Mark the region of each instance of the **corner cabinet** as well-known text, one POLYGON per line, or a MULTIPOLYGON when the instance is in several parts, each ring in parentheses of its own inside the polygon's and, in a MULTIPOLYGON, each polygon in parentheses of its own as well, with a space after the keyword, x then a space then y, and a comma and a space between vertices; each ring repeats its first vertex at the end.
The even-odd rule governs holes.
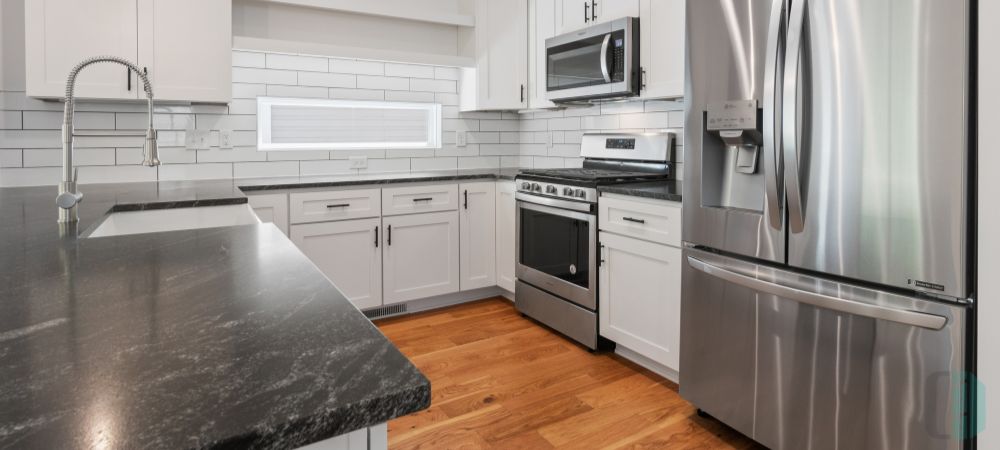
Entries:
POLYGON ((640 97, 645 98, 675 98, 684 96, 685 68, 685 0, 640 0, 640 48, 641 84, 640 97))
MULTIPOLYGON (((78 62, 93 56, 110 55, 129 59, 147 70, 153 84, 155 100, 225 103, 231 100, 231 0, 110 0, 97 2, 73 0, 30 0, 25 3, 25 39, 27 96, 46 98, 63 98, 68 73, 78 62)), ((76 94, 78 98, 99 99, 142 99, 144 94, 137 76, 122 66, 114 64, 101 64, 86 68, 77 79, 76 94)))
POLYGON ((291 240, 330 280, 357 308, 364 309, 382 306, 382 251, 379 233, 382 221, 378 218, 294 225, 291 228, 291 240))
POLYGON ((275 224, 284 235, 289 236, 288 228, 289 224, 288 198, 287 194, 254 194, 247 196, 248 202, 254 213, 262 222, 275 224))
POLYGON ((459 272, 459 217, 456 211, 428 213, 383 217, 384 246, 383 255, 383 292, 386 305, 456 292, 460 289, 459 272))
POLYGON ((488 110, 514 110, 527 108, 527 92, 528 78, 527 67, 528 29, 528 0, 475 0, 475 15, 476 19, 475 36, 475 48, 476 58, 475 83, 462 83, 475 88, 475 106, 467 109, 488 110))
POLYGON ((497 285, 496 274, 496 182, 485 182, 465 183, 458 185, 461 204, 459 210, 460 228, 460 290, 469 290, 497 285))

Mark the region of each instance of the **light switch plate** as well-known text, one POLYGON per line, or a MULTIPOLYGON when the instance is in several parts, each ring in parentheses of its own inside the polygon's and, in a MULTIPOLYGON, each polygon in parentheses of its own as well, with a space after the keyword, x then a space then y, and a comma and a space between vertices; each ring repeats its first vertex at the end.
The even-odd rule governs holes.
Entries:
POLYGON ((349 159, 351 169, 367 169, 367 156, 350 156, 349 159))
POLYGON ((467 131, 461 130, 456 131, 456 147, 463 147, 467 146, 468 141, 467 136, 467 131))
POLYGON ((219 130, 219 149, 233 149, 233 130, 219 130))

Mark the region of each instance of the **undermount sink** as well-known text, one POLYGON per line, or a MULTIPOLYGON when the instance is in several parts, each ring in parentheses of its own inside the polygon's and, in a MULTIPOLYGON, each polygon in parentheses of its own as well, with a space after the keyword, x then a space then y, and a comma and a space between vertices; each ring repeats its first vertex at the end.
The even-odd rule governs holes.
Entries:
POLYGON ((234 226, 261 223, 248 204, 238 205, 208 206, 149 210, 114 212, 107 216, 87 238, 90 238, 195 229, 234 226))

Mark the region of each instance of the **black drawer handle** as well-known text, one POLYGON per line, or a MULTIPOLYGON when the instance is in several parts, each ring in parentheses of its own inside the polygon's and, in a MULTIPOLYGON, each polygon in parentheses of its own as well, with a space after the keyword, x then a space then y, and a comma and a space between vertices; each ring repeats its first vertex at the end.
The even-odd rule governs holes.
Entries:
POLYGON ((325 207, 329 208, 339 208, 348 207, 351 205, 348 203, 346 204, 330 204, 325 207))
POLYGON ((623 217, 622 220, 636 223, 643 224, 645 223, 645 220, 641 219, 637 219, 630 217, 623 217))
POLYGON ((393 226, 389 225, 387 227, 387 245, 390 246, 391 246, 391 235, 392 227, 393 226))
POLYGON ((374 242, 375 248, 379 248, 379 227, 377 224, 374 228, 374 242))
POLYGON ((432 201, 433 199, 432 197, 429 197, 425 198, 415 198, 414 197, 413 202, 417 202, 432 201))

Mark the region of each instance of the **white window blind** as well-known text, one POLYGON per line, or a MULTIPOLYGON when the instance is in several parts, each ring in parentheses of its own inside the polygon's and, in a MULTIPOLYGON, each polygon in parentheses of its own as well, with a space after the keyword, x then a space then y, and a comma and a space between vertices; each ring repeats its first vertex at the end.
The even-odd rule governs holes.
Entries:
POLYGON ((257 101, 258 123, 258 150, 325 150, 382 148, 393 149, 440 148, 441 128, 441 105, 432 103, 421 103, 258 97, 257 101))

